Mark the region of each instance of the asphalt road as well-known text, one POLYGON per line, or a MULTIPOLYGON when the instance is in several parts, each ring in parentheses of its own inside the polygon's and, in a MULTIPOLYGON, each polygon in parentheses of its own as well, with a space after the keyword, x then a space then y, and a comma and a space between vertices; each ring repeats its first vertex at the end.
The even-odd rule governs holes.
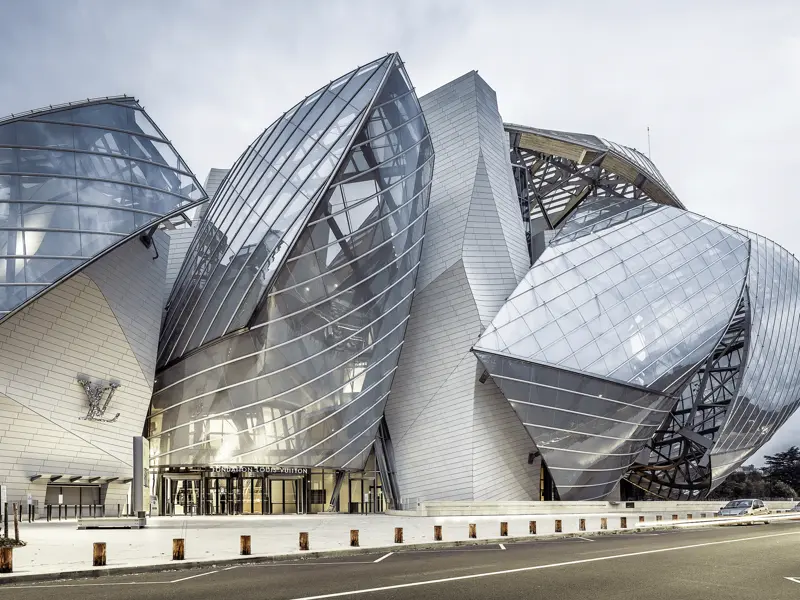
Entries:
POLYGON ((715 600, 800 599, 800 522, 783 522, 766 525, 718 527, 673 531, 534 541, 494 546, 481 546, 441 550, 400 552, 343 558, 200 569, 60 582, 0 586, 0 595, 5 600, 70 600, 91 597, 112 600, 199 600, 360 598, 366 600, 500 599, 595 600, 625 599, 671 600, 690 599, 715 600))

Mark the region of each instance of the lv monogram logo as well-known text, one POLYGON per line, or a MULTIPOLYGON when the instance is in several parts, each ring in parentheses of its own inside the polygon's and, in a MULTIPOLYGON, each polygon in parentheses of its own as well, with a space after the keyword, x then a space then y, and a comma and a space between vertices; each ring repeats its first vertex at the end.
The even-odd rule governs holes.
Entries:
POLYGON ((98 380, 93 382, 87 374, 77 374, 77 382, 82 386, 86 394, 89 405, 89 410, 86 416, 80 419, 99 422, 112 423, 116 421, 119 417, 121 413, 117 413, 113 418, 109 419, 103 418, 116 389, 120 387, 120 383, 114 380, 108 381, 98 380))

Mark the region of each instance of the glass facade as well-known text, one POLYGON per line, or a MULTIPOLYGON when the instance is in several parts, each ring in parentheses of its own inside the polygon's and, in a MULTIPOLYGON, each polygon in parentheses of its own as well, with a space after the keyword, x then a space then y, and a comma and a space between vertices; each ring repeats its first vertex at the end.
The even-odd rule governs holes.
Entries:
POLYGON ((190 249, 170 299, 161 341, 160 364, 149 420, 153 467, 207 465, 268 465, 362 470, 374 443, 396 367, 409 315, 424 233, 433 163, 432 145, 418 101, 398 56, 390 55, 342 77, 309 97, 268 128, 238 161, 219 188, 190 249))
POLYGON ((0 321, 58 281, 77 271, 89 261, 133 235, 204 200, 206 194, 170 143, 133 97, 116 97, 48 108, 0 119, 0 321))
POLYGON ((660 497, 686 500, 706 495, 770 437, 800 404, 800 378, 797 367, 800 262, 769 240, 649 199, 598 189, 584 198, 571 212, 473 349, 506 396, 540 450, 562 499, 604 498, 622 478, 660 497))

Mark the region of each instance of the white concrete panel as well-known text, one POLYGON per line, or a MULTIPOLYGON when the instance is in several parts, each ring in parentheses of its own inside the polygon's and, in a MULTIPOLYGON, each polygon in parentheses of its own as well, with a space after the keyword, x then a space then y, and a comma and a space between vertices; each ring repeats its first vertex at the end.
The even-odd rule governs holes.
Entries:
POLYGON ((491 380, 481 385, 478 380, 482 372, 470 349, 528 269, 528 257, 519 208, 513 184, 508 147, 494 92, 474 71, 420 98, 432 138, 436 157, 426 235, 415 298, 404 345, 385 414, 392 438, 400 496, 411 503, 427 500, 538 500, 538 464, 527 465, 528 454, 536 449, 518 418, 491 380))
MULTIPOLYGON (((167 253, 166 237, 158 234, 155 240, 161 259, 153 261, 154 252, 134 240, 63 283, 0 325, 0 482, 8 485, 9 501, 23 501, 30 492, 43 510, 48 478, 30 481, 30 477, 39 474, 130 478, 132 436, 141 435, 150 399, 167 253), (120 412, 118 421, 110 423, 83 420, 89 409, 84 390, 76 380, 78 372, 97 379, 117 379, 120 383, 104 417, 109 418, 120 412)), ((110 484, 104 500, 110 504, 126 503, 128 485, 110 484)))

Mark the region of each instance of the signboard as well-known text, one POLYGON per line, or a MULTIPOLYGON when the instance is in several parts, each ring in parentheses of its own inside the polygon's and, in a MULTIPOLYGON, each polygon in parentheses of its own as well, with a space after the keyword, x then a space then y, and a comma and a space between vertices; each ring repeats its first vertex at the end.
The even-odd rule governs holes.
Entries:
POLYGON ((58 505, 62 505, 64 504, 63 495, 64 494, 59 494, 58 497, 58 505))
POLYGON ((8 500, 7 497, 7 485, 0 485, 0 515, 2 515, 4 510, 5 510, 5 506, 8 500))
POLYGON ((30 506, 34 503, 33 502, 32 494, 27 494, 27 505, 30 506))
POLYGON ((211 471, 222 473, 238 473, 273 474, 307 475, 309 472, 309 468, 295 467, 256 466, 214 466, 211 471))

